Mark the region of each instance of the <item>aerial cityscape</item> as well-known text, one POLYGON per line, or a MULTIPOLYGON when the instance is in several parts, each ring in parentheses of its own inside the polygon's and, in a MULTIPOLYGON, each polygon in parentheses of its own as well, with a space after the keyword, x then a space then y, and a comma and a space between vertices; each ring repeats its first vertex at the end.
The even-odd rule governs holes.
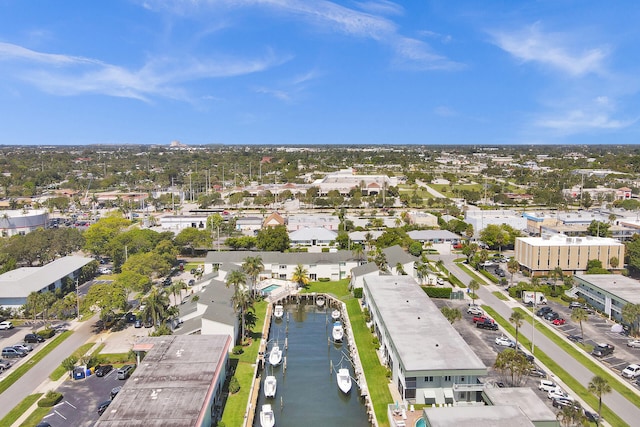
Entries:
POLYGON ((0 1, 0 187, 0 427, 290 427, 307 426, 392 427, 508 427, 635 426, 640 416, 640 154, 637 74, 640 7, 633 2, 560 1, 476 2, 361 0, 137 0, 42 2, 0 1))

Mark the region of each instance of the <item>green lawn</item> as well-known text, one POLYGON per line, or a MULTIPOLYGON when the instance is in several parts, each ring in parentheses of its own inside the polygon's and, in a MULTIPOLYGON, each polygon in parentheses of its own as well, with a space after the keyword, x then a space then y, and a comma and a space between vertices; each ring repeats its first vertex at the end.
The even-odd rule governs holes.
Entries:
POLYGON ((468 265, 462 263, 458 263, 458 267, 460 268, 468 275, 473 279, 474 279, 482 285, 485 285, 486 283, 485 279, 478 274, 473 270, 467 266, 468 265))
MULTIPOLYGON (((54 371, 48 376, 52 381, 56 381, 69 372, 61 365, 54 369, 54 371)), ((85 343, 73 352, 71 356, 74 356, 79 359, 90 349, 93 347, 94 343, 85 343)))
MULTIPOLYGON (((44 394, 40 393, 38 394, 33 394, 28 396, 24 399, 15 407, 3 418, 0 421, 0 426, 10 426, 24 413, 44 394)), ((36 426, 37 422, 32 425, 36 426)), ((47 411, 51 408, 47 408, 47 411)))
MULTIPOLYGON (((51 409, 50 407, 38 407, 30 414, 24 422, 20 424, 20 427, 36 427, 38 423, 42 420, 44 416, 46 416, 51 409)), ((1 422, 0 425, 4 425, 1 422)))
MULTIPOLYGON (((539 360, 569 387, 572 391, 583 399, 588 405, 597 410, 598 406, 598 399, 557 363, 538 348, 535 348, 534 356, 539 360)), ((503 318, 494 310, 490 306, 483 305, 482 308, 492 317, 506 330, 515 337, 515 327, 509 322, 503 318)), ((603 403, 602 408, 602 417, 610 424, 614 426, 629 426, 603 403)), ((530 341, 525 337, 519 334, 519 342, 524 347, 530 349, 531 345, 530 341)), ((597 373, 604 378, 608 379, 612 389, 617 381, 609 376, 605 376, 597 373)), ((525 320, 530 321, 530 317, 526 315, 525 320)))
POLYGON ((302 289, 300 293, 311 293, 313 292, 329 294, 338 298, 343 299, 351 296, 351 295, 348 289, 349 279, 343 279, 339 281, 327 282, 312 282, 308 285, 306 289, 302 289))
POLYGON ((503 301, 507 301, 508 299, 508 298, 503 292, 497 291, 495 291, 491 293, 499 299, 503 301))

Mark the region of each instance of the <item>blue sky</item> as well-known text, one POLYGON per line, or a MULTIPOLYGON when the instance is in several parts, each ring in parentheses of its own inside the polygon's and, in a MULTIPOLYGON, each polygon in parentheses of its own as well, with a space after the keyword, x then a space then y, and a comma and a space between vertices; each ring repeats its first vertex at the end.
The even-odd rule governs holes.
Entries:
POLYGON ((640 144, 640 49, 640 3, 631 0, 614 2, 557 0, 523 1, 439 1, 193 0, 26 1, 0 0, 0 144, 168 144, 174 139, 190 145, 217 144, 640 144))

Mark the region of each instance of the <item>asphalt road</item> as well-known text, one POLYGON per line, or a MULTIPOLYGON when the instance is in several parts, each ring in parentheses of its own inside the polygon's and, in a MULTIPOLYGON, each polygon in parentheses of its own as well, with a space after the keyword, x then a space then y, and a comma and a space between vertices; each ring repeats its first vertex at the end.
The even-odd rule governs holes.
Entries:
POLYGON ((15 383, 0 395, 0 419, 3 417, 26 397, 34 392, 48 377, 51 372, 67 357, 74 351, 88 340, 93 334, 92 327, 99 317, 95 316, 93 318, 78 325, 73 334, 51 352, 32 368, 15 383))
MULTIPOLYGON (((533 338, 535 346, 539 348, 566 370, 569 374, 584 386, 587 387, 594 374, 550 340, 540 333, 536 333, 533 338)), ((602 401, 606 405, 628 424, 633 427, 640 418, 640 409, 613 389, 612 392, 603 396, 602 401)), ((513 309, 503 301, 491 294, 495 287, 481 286, 477 293, 482 302, 490 306, 504 318, 509 319, 513 309)), ((468 284, 472 279, 453 262, 457 255, 440 255, 447 269, 464 283, 468 284)), ((520 329, 519 333, 531 340, 533 329, 526 324, 520 329)))

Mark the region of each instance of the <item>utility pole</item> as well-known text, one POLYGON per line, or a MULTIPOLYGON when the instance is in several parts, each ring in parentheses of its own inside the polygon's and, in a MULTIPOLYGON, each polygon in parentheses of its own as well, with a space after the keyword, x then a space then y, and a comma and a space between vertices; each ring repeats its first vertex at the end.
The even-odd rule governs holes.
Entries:
POLYGON ((79 289, 79 278, 76 278, 75 282, 76 288, 76 295, 77 313, 77 318, 79 321, 80 317, 80 308, 79 289))

